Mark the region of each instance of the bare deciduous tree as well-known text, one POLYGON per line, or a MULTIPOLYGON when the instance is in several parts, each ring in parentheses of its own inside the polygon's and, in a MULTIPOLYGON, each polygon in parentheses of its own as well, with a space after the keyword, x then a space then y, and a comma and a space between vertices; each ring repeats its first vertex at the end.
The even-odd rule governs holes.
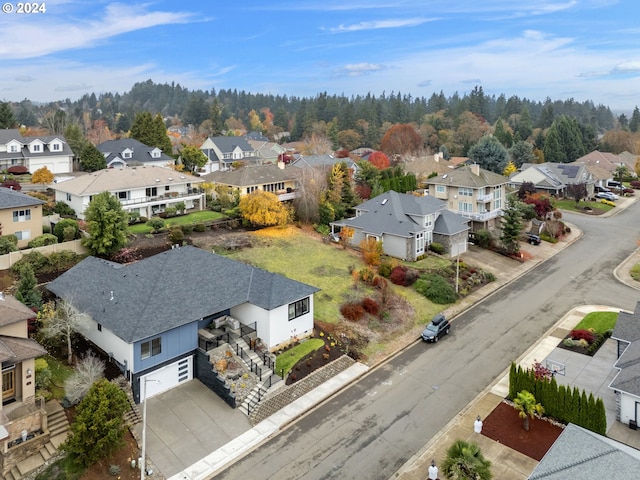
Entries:
POLYGON ((75 370, 65 381, 64 385, 66 399, 73 405, 78 404, 84 397, 95 382, 104 377, 105 366, 105 362, 90 352, 81 358, 75 370))
POLYGON ((57 304, 56 309, 52 311, 48 317, 42 318, 43 326, 41 332, 45 337, 50 338, 64 337, 67 343, 68 357, 67 361, 70 366, 73 360, 73 354, 72 341, 73 333, 79 330, 86 321, 86 315, 79 312, 67 301, 63 300, 57 304))

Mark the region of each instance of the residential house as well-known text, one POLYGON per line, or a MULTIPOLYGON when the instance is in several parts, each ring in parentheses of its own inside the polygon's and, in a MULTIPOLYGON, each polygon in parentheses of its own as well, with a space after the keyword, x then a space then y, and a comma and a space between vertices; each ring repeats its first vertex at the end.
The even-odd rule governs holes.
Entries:
POLYGON ((274 142, 271 142, 266 139, 253 139, 248 137, 247 140, 250 145, 254 149, 261 164, 276 164, 281 160, 282 156, 286 151, 282 146, 274 142))
POLYGON ((90 173, 80 175, 54 184, 55 200, 66 203, 75 210, 77 217, 84 220, 84 213, 93 196, 105 191, 109 191, 119 199, 125 211, 139 214, 144 217, 150 218, 161 213, 180 202, 184 202, 187 209, 196 209, 201 210, 205 208, 205 194, 199 187, 203 180, 190 174, 179 172, 172 169, 153 165, 151 166, 129 167, 105 169, 90 173))
POLYGON ((199 148, 204 152, 208 159, 204 169, 205 173, 230 170, 234 162, 239 162, 247 164, 255 164, 259 162, 258 152, 251 145, 246 138, 238 136, 223 136, 219 137, 208 137, 199 148))
POLYGON ((620 156, 607 152, 602 152, 595 150, 575 160, 572 164, 593 165, 598 166, 608 171, 613 179, 617 168, 626 164, 618 157, 620 156))
POLYGON ((519 189, 522 184, 526 182, 532 183, 535 187, 537 191, 547 193, 552 196, 562 198, 568 195, 568 189, 570 185, 583 184, 585 185, 588 197, 593 195, 595 186, 597 182, 596 178, 587 165, 578 163, 559 163, 547 162, 540 164, 523 164, 520 170, 512 175, 508 180, 509 186, 515 189, 519 189))
POLYGON ((0 235, 15 235, 18 240, 17 247, 22 248, 26 247, 29 241, 43 233, 42 205, 46 202, 29 195, 11 189, 0 187, 0 235))
POLYGON ((640 421, 640 302, 637 302, 633 313, 623 311, 619 312, 617 321, 611 338, 617 341, 617 360, 614 366, 619 371, 609 386, 616 394, 616 404, 617 408, 616 419, 624 424, 628 424, 635 429, 640 421))
POLYGON ((636 154, 633 154, 627 151, 618 154, 618 157, 622 163, 626 166, 631 176, 637 177, 636 171, 636 167, 638 164, 639 159, 640 161, 640 156, 636 154))
POLYGON ((265 191, 273 193, 277 195, 280 201, 293 200, 298 194, 298 172, 289 168, 285 168, 281 162, 279 165, 264 165, 248 166, 234 170, 228 171, 218 171, 203 175, 200 178, 206 182, 227 187, 232 191, 237 190, 241 197, 249 194, 255 191, 265 191))
POLYGON ((329 154, 315 155, 309 155, 295 154, 294 159, 290 164, 291 167, 295 167, 301 169, 313 168, 327 174, 335 164, 343 162, 346 164, 352 179, 358 168, 356 161, 350 158, 340 158, 329 154))
POLYGON ((104 156, 108 168, 143 166, 155 166, 166 167, 174 164, 174 159, 156 147, 150 147, 135 139, 131 138, 124 138, 115 140, 109 140, 95 146, 104 156))
POLYGON ((421 184, 434 174, 440 175, 449 173, 449 172, 456 167, 450 161, 445 160, 442 153, 437 153, 433 155, 427 155, 419 157, 413 156, 403 156, 402 165, 406 173, 410 173, 414 174, 419 184, 421 184))
POLYGON ((21 439, 24 429, 28 435, 42 432, 46 427, 46 413, 41 405, 36 405, 35 390, 35 358, 45 355, 47 351, 34 340, 28 338, 28 322, 35 317, 35 313, 12 296, 6 296, 0 292, 0 360, 2 364, 2 374, 0 382, 2 389, 2 404, 0 408, 0 476, 4 475, 12 466, 27 456, 29 452, 16 452, 16 440, 21 439))
POLYGON ((426 179, 423 183, 429 195, 446 203, 446 208, 463 216, 471 221, 471 228, 473 232, 480 230, 490 230, 498 227, 506 201, 506 192, 507 178, 503 176, 481 168, 476 164, 460 166, 441 175, 426 179))
POLYGON ((605 478, 609 480, 625 480, 635 477, 640 469, 640 451, 620 442, 598 434, 573 424, 568 424, 529 476, 527 480, 559 480, 593 478, 605 478))
POLYGON ((446 203, 431 196, 418 196, 388 191, 355 207, 356 217, 330 222, 332 237, 336 238, 344 227, 350 227, 354 232, 348 242, 353 246, 358 247, 362 241, 371 238, 382 242, 383 254, 408 261, 416 261, 427 252, 430 244, 435 241, 443 244, 452 257, 467 250, 468 220, 446 210, 446 203))
POLYGON ((140 384, 151 375, 161 383, 149 382, 149 396, 171 388, 194 377, 193 359, 199 344, 199 331, 218 319, 232 319, 233 329, 251 328, 271 351, 289 342, 293 336, 303 338, 312 334, 315 287, 190 246, 170 250, 128 265, 117 264, 93 257, 88 257, 50 283, 47 288, 57 296, 71 303, 86 321, 81 334, 109 355, 131 382, 136 400, 140 401, 140 384))
POLYGON ((26 167, 32 173, 45 166, 54 174, 68 173, 73 171, 73 161, 74 153, 71 149, 62 135, 43 136, 23 137, 18 129, 5 129, 0 131, 0 170, 4 170, 12 166, 18 165, 26 167))

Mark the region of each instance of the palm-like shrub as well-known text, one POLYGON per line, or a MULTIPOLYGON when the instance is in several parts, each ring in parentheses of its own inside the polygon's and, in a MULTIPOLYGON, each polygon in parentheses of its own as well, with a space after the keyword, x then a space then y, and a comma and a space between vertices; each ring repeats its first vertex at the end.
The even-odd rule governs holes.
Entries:
POLYGON ((460 440, 456 440, 447 451, 446 457, 442 465, 442 471, 445 477, 450 480, 491 480, 493 476, 490 469, 491 465, 490 461, 484 458, 477 444, 460 440))

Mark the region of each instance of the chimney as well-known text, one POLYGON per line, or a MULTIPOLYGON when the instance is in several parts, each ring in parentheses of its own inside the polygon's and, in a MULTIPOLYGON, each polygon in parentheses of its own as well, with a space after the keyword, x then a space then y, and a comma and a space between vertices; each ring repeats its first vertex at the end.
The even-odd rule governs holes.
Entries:
POLYGON ((479 176, 480 174, 480 168, 478 164, 475 163, 471 165, 471 170, 474 175, 479 176))

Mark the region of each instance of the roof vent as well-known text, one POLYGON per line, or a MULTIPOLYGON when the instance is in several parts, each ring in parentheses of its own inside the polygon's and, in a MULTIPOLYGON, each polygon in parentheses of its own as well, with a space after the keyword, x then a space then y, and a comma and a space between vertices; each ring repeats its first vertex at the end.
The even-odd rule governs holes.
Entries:
POLYGON ((156 182, 160 182, 160 179, 155 179, 156 182))
POLYGON ((448 178, 447 177, 447 174, 445 174, 441 177, 444 179, 448 178))
POLYGON ((388 199, 386 198, 385 198, 381 201, 381 205, 385 205, 387 203, 388 199))
POLYGON ((113 291, 110 291, 110 301, 113 301, 114 299, 114 295, 113 291))

